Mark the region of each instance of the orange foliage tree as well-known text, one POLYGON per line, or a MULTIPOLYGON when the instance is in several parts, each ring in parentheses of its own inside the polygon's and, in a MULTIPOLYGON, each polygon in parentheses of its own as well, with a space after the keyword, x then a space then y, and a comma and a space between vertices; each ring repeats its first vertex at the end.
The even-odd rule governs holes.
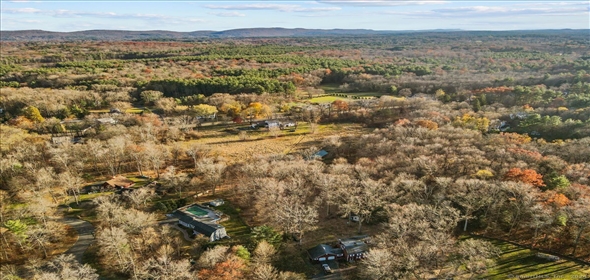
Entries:
POLYGON ((418 126, 420 126, 426 128, 430 130, 434 130, 438 129, 438 124, 435 122, 428 120, 418 120, 414 123, 418 126))
POLYGON ((551 191, 549 194, 547 201, 546 199, 546 204, 555 206, 559 208, 563 207, 570 204, 571 201, 564 195, 563 194, 551 191))
POLYGON ((344 111, 348 110, 349 107, 347 102, 342 100, 334 100, 332 104, 333 108, 337 110, 338 114, 339 113, 342 111, 344 111))
POLYGON ((505 174, 504 179, 510 181, 517 181, 525 183, 530 184, 537 187, 541 187, 545 186, 542 175, 537 173, 535 170, 528 169, 512 168, 505 174))
POLYGON ((229 259, 223 262, 218 263, 211 269, 204 269, 200 270, 198 274, 200 279, 213 280, 224 280, 243 279, 243 272, 245 268, 244 262, 240 259, 236 257, 230 257, 229 259))

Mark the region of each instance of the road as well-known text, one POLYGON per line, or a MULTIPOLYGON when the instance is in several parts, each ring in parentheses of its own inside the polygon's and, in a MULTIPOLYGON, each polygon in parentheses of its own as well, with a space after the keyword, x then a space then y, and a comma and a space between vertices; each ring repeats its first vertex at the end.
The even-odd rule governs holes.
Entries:
POLYGON ((90 223, 86 221, 80 219, 74 218, 63 218, 62 222, 72 227, 77 231, 78 235, 78 239, 75 244, 63 254, 72 254, 79 263, 82 263, 82 258, 84 253, 92 243, 95 239, 93 234, 94 230, 94 226, 90 223))

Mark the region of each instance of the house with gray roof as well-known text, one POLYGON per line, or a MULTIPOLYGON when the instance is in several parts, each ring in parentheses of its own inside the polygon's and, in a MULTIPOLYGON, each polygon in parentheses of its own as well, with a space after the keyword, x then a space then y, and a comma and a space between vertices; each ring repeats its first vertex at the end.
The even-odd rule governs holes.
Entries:
POLYGON ((309 258, 313 261, 318 261, 320 262, 330 260, 334 260, 340 258, 344 256, 342 249, 338 248, 335 248, 325 244, 320 244, 312 248, 307 251, 308 253, 309 258))
POLYGON ((352 261, 357 260, 364 258, 369 249, 367 244, 368 240, 368 236, 364 235, 365 236, 357 236, 349 238, 343 239, 339 239, 339 245, 342 250, 344 254, 344 258, 348 261, 352 261))
POLYGON ((221 213, 218 213, 212 210, 207 207, 196 204, 182 207, 174 211, 172 215, 178 218, 178 223, 184 227, 192 230, 192 234, 195 235, 201 234, 208 238, 211 242, 228 237, 225 227, 219 224, 220 217, 221 213))

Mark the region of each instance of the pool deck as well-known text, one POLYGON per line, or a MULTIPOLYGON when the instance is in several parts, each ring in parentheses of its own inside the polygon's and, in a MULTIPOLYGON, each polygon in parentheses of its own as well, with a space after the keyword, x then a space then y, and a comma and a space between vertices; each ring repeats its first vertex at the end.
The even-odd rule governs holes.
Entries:
POLYGON ((200 220, 206 220, 217 221, 221 218, 219 214, 218 214, 213 210, 208 208, 208 207, 197 204, 191 204, 191 205, 180 208, 178 210, 190 215, 200 220))

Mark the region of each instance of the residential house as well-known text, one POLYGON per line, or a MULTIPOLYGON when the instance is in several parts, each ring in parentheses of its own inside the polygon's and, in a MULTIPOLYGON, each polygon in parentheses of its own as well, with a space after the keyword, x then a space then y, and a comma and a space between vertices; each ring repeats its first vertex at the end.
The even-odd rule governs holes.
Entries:
POLYGON ((352 261, 357 260, 364 258, 368 250, 368 246, 366 242, 368 241, 368 236, 359 236, 343 239, 338 239, 339 243, 338 243, 344 254, 344 259, 348 261, 352 261))
POLYGON ((201 234, 208 238, 210 242, 222 239, 228 237, 225 227, 219 224, 218 223, 221 218, 221 213, 212 210, 207 207, 196 204, 182 207, 174 211, 172 215, 178 218, 178 223, 183 226, 192 230, 192 235, 196 235, 201 234))
POLYGON ((264 121, 263 126, 266 128, 280 127, 282 123, 276 120, 266 120, 268 121, 264 121))
POLYGON ((135 183, 135 182, 123 176, 116 176, 102 184, 106 188, 110 188, 119 189, 128 188, 132 187, 135 183))
POLYGON ((323 261, 339 259, 343 257, 344 256, 343 252, 341 248, 335 248, 328 245, 322 244, 320 244, 308 250, 308 255, 311 260, 320 262, 323 261))

